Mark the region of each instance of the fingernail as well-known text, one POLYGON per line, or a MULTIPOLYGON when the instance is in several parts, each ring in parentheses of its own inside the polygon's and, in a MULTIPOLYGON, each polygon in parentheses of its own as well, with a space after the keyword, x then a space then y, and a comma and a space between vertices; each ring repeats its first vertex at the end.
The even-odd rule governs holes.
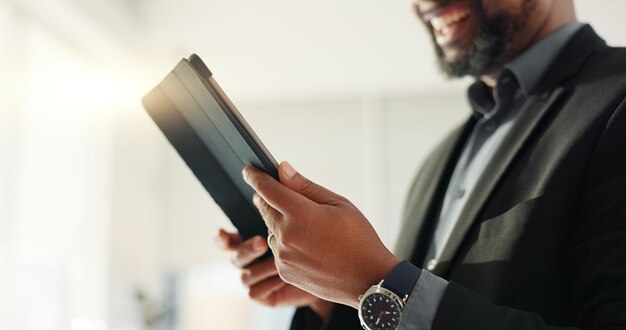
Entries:
POLYGON ((255 193, 253 196, 253 204, 258 207, 259 207, 260 203, 260 199, 261 197, 257 194, 255 193))
POLYGON ((253 246, 255 250, 259 251, 263 249, 264 247, 263 243, 263 239, 262 238, 258 238, 253 242, 253 246))
POLYGON ((245 165, 244 168, 243 167, 241 174, 242 172, 242 177, 245 182, 248 182, 247 168, 245 165))
POLYGON ((284 162, 283 165, 283 170, 287 178, 291 178, 297 173, 295 169, 287 162, 284 162))

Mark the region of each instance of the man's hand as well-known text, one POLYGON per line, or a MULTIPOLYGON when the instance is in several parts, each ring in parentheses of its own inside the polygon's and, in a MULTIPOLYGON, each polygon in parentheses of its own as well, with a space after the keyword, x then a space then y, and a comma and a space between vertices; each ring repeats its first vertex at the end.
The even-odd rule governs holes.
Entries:
POLYGON ((244 180, 257 192, 253 200, 270 230, 276 236, 270 242, 279 276, 286 282, 326 300, 358 307, 358 296, 385 277, 399 261, 383 244, 371 225, 358 209, 346 199, 310 181, 297 173, 288 163, 284 162, 279 166, 280 183, 272 177, 250 165, 246 166, 243 171, 244 180))
POLYGON ((264 305, 272 307, 279 306, 295 306, 300 307, 307 306, 313 309, 323 319, 327 318, 335 304, 320 299, 304 291, 284 282, 279 276, 273 258, 268 259, 258 262, 252 262, 264 254, 268 248, 265 239, 260 236, 254 237, 244 242, 238 233, 229 233, 221 229, 216 238, 216 242, 220 247, 233 253, 232 263, 241 269, 241 280, 248 289, 249 296, 254 300, 264 305))

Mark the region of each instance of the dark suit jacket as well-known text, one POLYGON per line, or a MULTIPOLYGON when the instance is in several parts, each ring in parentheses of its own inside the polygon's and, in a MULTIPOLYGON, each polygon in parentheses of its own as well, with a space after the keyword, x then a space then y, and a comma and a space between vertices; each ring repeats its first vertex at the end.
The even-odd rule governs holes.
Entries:
MULTIPOLYGON (((610 48, 586 25, 568 43, 523 107, 515 124, 483 174, 435 268, 431 272, 450 281, 434 320, 433 330, 462 329, 481 330, 581 328, 586 329, 626 329, 626 49, 610 48)), ((422 266, 433 228, 433 221, 438 213, 452 172, 475 121, 471 120, 448 136, 428 158, 413 184, 408 198, 403 226, 396 254, 422 266)), ((338 306, 324 328, 329 329, 361 329, 354 309, 338 306)), ((308 320, 307 311, 301 309, 296 314, 292 328, 318 327, 308 320)))

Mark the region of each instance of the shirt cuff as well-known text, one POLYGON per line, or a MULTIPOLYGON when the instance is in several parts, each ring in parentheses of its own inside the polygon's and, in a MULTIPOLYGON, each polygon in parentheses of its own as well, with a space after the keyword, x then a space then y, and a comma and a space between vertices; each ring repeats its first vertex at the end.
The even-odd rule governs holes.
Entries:
POLYGON ((449 282, 424 270, 413 289, 402 313, 399 325, 397 330, 430 330, 440 303, 449 282))

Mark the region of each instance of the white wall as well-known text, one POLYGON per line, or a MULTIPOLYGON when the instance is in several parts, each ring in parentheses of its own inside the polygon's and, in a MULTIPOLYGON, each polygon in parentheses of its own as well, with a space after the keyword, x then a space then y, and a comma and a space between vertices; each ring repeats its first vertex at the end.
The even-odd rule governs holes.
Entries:
MULTIPOLYGON (((451 88, 451 83, 438 74, 429 37, 410 9, 408 0, 390 1, 370 0, 318 1, 284 0, 248 1, 190 0, 181 1, 158 0, 138 2, 143 25, 141 35, 147 48, 155 50, 155 64, 166 65, 192 52, 197 52, 205 60, 234 99, 287 97, 344 93, 416 91, 451 88)), ((613 44, 626 44, 621 16, 626 6, 623 0, 586 1, 576 0, 580 21, 590 22, 613 44)), ((462 87, 464 83, 453 83, 457 87, 462 87)))

